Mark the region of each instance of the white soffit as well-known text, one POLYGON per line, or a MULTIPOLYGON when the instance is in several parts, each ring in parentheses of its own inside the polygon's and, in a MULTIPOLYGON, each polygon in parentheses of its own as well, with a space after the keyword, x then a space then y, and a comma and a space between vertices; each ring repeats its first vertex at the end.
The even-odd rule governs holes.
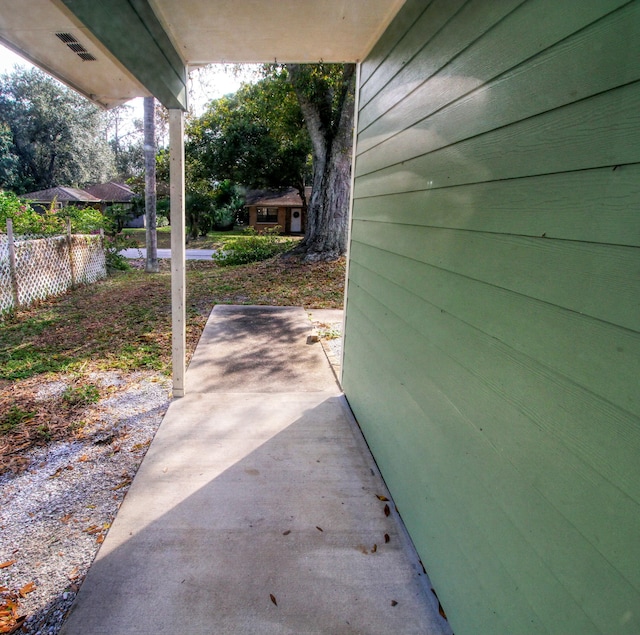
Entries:
POLYGON ((116 60, 108 52, 93 35, 76 20, 61 3, 49 0, 0 0, 0 41, 18 54, 104 107, 112 107, 123 103, 135 97, 149 95, 148 91, 116 60), (71 42, 65 42, 69 38, 61 34, 71 35, 71 42))
MULTIPOLYGON (((147 0, 185 65, 198 66, 211 63, 232 62, 357 62, 366 56, 406 0, 147 0)), ((66 7, 62 0, 0 0, 0 42, 103 107, 112 107, 149 92, 66 7)), ((117 24, 113 27, 126 30, 127 24, 117 24)))
POLYGON ((148 0, 182 59, 190 66, 224 62, 240 63, 261 62, 351 62, 362 61, 406 0, 148 0))

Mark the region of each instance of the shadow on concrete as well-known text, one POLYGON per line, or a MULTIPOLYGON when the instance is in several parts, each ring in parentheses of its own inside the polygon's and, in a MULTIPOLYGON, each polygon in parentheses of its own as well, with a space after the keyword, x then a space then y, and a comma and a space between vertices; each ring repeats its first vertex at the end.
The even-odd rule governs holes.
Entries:
POLYGON ((308 344, 307 337, 311 331, 311 324, 304 309, 300 307, 280 307, 216 305, 206 325, 188 369, 186 379, 188 392, 255 392, 276 393, 280 392, 337 390, 335 379, 327 370, 327 362, 320 343, 308 344))
POLYGON ((435 598, 392 507, 389 517, 379 496, 389 496, 341 396, 309 395, 303 416, 295 416, 300 396, 282 395, 279 417, 273 417, 274 398, 248 394, 240 403, 225 396, 216 405, 198 394, 173 403, 165 421, 80 592, 63 634, 252 633, 258 634, 347 633, 403 634, 448 633, 448 624, 439 617, 435 598))

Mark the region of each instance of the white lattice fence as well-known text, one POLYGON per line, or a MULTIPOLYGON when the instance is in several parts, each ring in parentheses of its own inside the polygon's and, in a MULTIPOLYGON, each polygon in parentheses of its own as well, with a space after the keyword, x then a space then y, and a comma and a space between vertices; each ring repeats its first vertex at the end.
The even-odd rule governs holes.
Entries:
POLYGON ((24 307, 38 300, 62 293, 74 285, 81 283, 91 283, 106 276, 106 265, 101 236, 85 235, 73 235, 36 238, 21 236, 12 238, 9 230, 7 235, 0 235, 0 312, 5 312, 17 306, 24 307))
POLYGON ((75 275, 75 283, 92 283, 106 276, 106 263, 104 250, 102 240, 99 236, 78 234, 71 237, 72 243, 72 251, 75 275))

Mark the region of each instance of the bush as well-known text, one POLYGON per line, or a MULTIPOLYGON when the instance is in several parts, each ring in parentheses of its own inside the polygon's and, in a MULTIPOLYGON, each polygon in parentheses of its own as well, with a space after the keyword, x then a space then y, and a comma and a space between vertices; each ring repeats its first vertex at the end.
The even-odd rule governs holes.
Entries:
POLYGON ((51 208, 45 214, 39 214, 27 203, 21 200, 13 193, 0 190, 0 233, 5 233, 7 217, 13 220, 13 230, 16 235, 53 235, 63 233, 65 226, 64 220, 51 208))
POLYGON ((236 219, 236 208, 232 205, 225 205, 225 206, 217 208, 213 211, 214 227, 216 229, 232 229, 236 219))
POLYGON ((81 208, 70 206, 56 210, 53 203, 43 214, 36 211, 27 203, 21 200, 13 193, 0 191, 0 233, 6 232, 6 218, 11 218, 13 222, 13 227, 15 235, 26 235, 47 236, 64 234, 66 230, 66 218, 71 218, 72 233, 96 233, 105 227, 105 218, 99 210, 90 207, 86 208, 81 208))
POLYGON ((105 258, 108 271, 129 271, 131 267, 127 259, 119 253, 122 250, 132 248, 138 248, 138 243, 131 235, 125 234, 118 234, 114 236, 105 236, 104 243, 105 258))
POLYGON ((68 206, 59 210, 58 215, 64 218, 69 217, 71 220, 71 228, 73 233, 87 234, 98 233, 102 229, 106 229, 108 222, 105 216, 98 210, 92 207, 80 208, 72 206, 68 206))
POLYGON ((244 264, 264 260, 290 249, 295 244, 293 240, 279 237, 280 226, 272 229, 266 229, 261 235, 253 228, 248 228, 244 231, 244 235, 226 242, 223 250, 214 253, 213 258, 217 264, 224 266, 244 264))

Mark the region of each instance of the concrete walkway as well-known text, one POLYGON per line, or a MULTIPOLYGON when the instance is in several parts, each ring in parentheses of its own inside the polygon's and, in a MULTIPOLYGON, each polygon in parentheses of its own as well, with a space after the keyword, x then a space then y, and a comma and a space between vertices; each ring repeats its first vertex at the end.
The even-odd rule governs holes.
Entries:
POLYGON ((451 633, 447 623, 438 614, 437 602, 402 526, 388 494, 319 344, 306 344, 312 325, 302 308, 218 306, 213 310, 186 376, 188 396, 173 401, 87 577, 62 633, 66 635, 189 633, 199 635, 250 634, 320 634, 423 635, 451 633))

